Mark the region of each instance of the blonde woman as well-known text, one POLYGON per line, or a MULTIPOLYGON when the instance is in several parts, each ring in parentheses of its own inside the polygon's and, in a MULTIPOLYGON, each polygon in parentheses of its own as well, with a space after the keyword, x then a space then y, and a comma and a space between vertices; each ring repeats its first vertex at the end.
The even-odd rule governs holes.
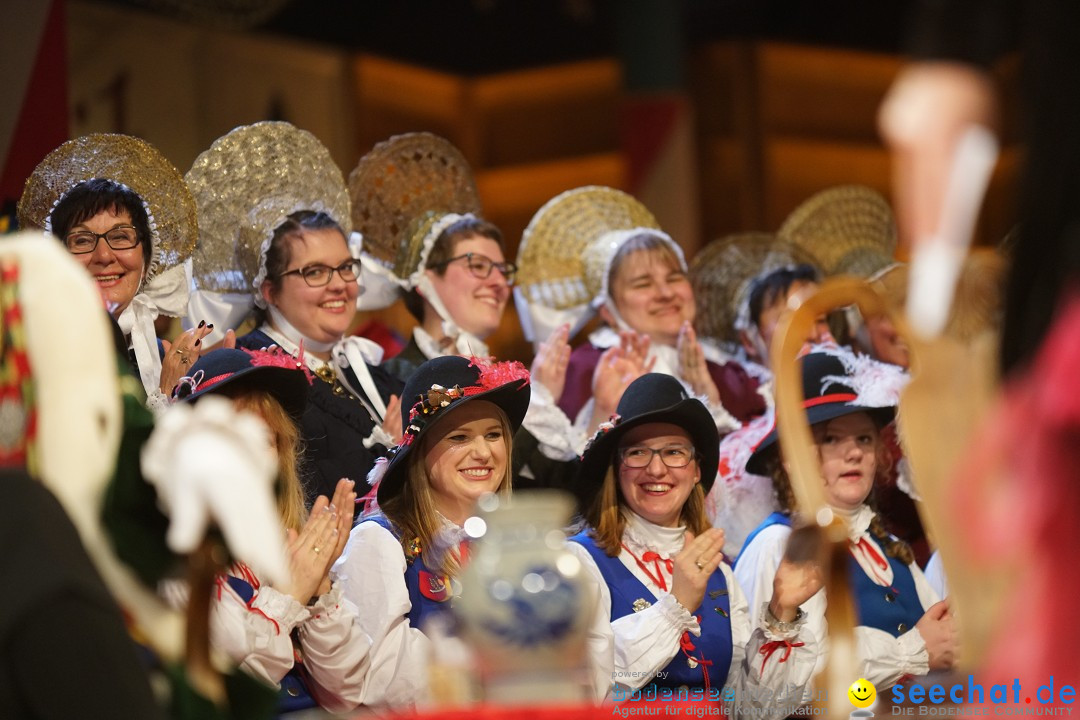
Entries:
POLYGON ((373 641, 370 673, 365 684, 364 703, 370 705, 407 706, 426 694, 426 667, 430 644, 422 630, 426 617, 447 611, 462 564, 463 525, 477 499, 487 492, 510 492, 512 436, 520 426, 530 402, 529 374, 520 363, 490 363, 474 358, 444 356, 427 361, 414 372, 405 387, 402 406, 403 438, 388 460, 375 468, 379 512, 364 518, 353 530, 346 550, 336 570, 345 585, 345 595, 360 608, 360 625, 373 641))

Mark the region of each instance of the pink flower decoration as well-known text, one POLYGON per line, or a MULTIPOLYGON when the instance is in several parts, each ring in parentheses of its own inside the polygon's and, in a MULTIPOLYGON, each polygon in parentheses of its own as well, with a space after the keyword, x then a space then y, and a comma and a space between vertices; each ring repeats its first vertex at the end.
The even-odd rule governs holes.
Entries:
POLYGON ((272 346, 267 350, 254 350, 242 348, 251 358, 252 367, 277 367, 286 369, 303 371, 310 385, 313 383, 314 377, 311 372, 301 360, 285 352, 279 346, 272 346))

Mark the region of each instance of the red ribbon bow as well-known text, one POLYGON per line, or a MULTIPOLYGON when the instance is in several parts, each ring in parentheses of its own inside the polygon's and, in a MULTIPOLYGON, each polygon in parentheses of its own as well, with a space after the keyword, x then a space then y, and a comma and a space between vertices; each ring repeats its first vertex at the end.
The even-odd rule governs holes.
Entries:
POLYGON ((763 656, 762 667, 761 672, 764 673, 765 664, 774 652, 781 647, 785 648, 783 655, 779 659, 780 663, 786 662, 790 656, 793 648, 798 647, 803 647, 806 643, 800 642, 794 643, 787 639, 775 640, 763 644, 759 651, 763 656))

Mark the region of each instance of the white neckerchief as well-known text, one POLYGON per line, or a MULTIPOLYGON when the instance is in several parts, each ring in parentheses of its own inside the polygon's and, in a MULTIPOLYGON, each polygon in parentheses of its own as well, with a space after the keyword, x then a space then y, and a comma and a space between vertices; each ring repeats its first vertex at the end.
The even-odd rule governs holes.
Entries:
MULTIPOLYGON (((260 327, 261 331, 269 337, 286 352, 295 357, 299 356, 299 341, 303 340, 305 349, 304 361, 308 368, 317 373, 327 367, 331 368, 339 382, 363 405, 374 422, 374 428, 370 436, 364 440, 365 448, 377 443, 389 447, 395 444, 381 426, 386 413, 386 406, 376 388, 368 366, 378 364, 382 358, 382 348, 371 340, 354 336, 345 336, 329 346, 333 362, 324 361, 309 353, 308 338, 297 332, 292 338, 281 328, 276 329, 267 323, 260 327), (363 388, 362 394, 352 386, 344 372, 350 366, 363 388)), ((284 326, 290 330, 296 330, 286 322, 284 326)))
POLYGON ((641 551, 652 550, 664 558, 674 558, 684 547, 686 526, 665 527, 654 524, 638 515, 628 508, 623 508, 623 515, 626 520, 626 526, 624 530, 623 540, 639 557, 641 551))
POLYGON ((480 357, 486 357, 490 354, 487 344, 471 333, 459 327, 452 318, 438 294, 429 276, 425 272, 419 276, 416 286, 422 296, 432 307, 441 319, 441 328, 445 336, 451 339, 450 352, 440 351, 438 355, 454 354, 467 357, 473 356, 480 357))
POLYGON ((161 362, 154 325, 156 314, 153 303, 144 294, 137 294, 116 320, 121 330, 129 340, 129 348, 134 351, 142 385, 148 395, 160 390, 161 362))
POLYGON ((458 525, 445 516, 436 509, 436 514, 441 524, 439 529, 436 534, 436 542, 445 543, 446 548, 457 547, 462 541, 470 539, 464 528, 458 525))
POLYGON ((188 290, 184 265, 177 265, 161 272, 148 282, 141 282, 132 301, 116 319, 120 329, 129 340, 129 347, 134 351, 142 384, 148 396, 161 392, 160 387, 162 367, 154 321, 159 314, 174 317, 184 315, 188 297, 188 290))
POLYGON ((847 520, 848 536, 852 554, 865 574, 878 585, 888 587, 892 585, 894 578, 892 567, 884 550, 869 532, 869 526, 875 514, 869 506, 863 504, 853 511, 847 511, 836 508, 832 508, 835 513, 847 520), (879 559, 884 560, 884 565, 880 564, 879 559))

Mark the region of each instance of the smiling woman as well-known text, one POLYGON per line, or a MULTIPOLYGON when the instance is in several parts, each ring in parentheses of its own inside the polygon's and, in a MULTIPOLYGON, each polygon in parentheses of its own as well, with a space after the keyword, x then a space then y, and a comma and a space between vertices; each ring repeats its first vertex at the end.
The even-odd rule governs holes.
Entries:
MULTIPOLYGON (((801 359, 805 409, 818 453, 827 502, 835 512, 847 518, 850 536, 849 576, 860 623, 856 629, 856 651, 866 681, 887 688, 904 675, 923 675, 932 670, 950 669, 956 648, 956 636, 946 604, 941 602, 914 561, 910 546, 888 533, 870 503, 876 477, 887 472, 888 456, 880 431, 894 421, 896 397, 905 377, 899 369, 843 350, 818 347, 801 359)), ((780 508, 749 535, 735 566, 735 574, 751 599, 751 608, 758 607, 769 597, 771 576, 784 554, 796 506, 791 484, 778 451, 778 436, 775 428, 760 444, 745 466, 749 472, 771 476, 780 508)), ((821 590, 803 605, 809 625, 820 638, 825 635, 825 593, 821 590)))
POLYGON ((630 379, 647 370, 666 373, 682 380, 707 402, 718 429, 727 433, 766 409, 755 382, 735 363, 718 364, 707 360, 692 328, 697 310, 682 247, 661 229, 650 211, 630 195, 613 188, 590 186, 569 190, 550 200, 536 212, 523 235, 518 254, 521 282, 515 290, 515 299, 529 338, 539 344, 565 322, 572 338, 596 314, 605 322, 570 354, 558 405, 585 438, 613 411, 626 380, 617 383, 619 391, 610 396, 593 389, 597 369, 617 361, 627 366, 630 379))
POLYGON ((397 426, 396 397, 402 383, 377 367, 382 350, 372 342, 348 334, 356 315, 359 286, 359 237, 349 232, 350 204, 343 177, 325 147, 311 134, 284 122, 267 122, 235 128, 198 157, 187 175, 206 232, 192 263, 197 289, 193 294, 191 316, 210 316, 221 330, 237 327, 253 315, 257 328, 235 341, 241 347, 255 350, 275 345, 305 363, 316 377, 301 424, 304 443, 303 466, 309 503, 318 495, 332 496, 341 477, 353 480, 361 497, 370 489, 363 482, 378 456, 395 443, 401 429, 397 426))
POLYGON ((362 157, 349 177, 354 223, 365 236, 364 265, 371 278, 371 291, 363 303, 364 310, 387 307, 400 297, 417 323, 409 342, 399 354, 385 362, 383 367, 404 382, 424 361, 448 354, 486 356, 490 354, 486 341, 499 326, 509 297, 516 267, 505 259, 501 230, 480 216, 480 204, 472 172, 462 153, 452 143, 434 134, 421 132, 396 135, 378 144, 362 157))
POLYGON ((182 176, 157 149, 140 139, 122 135, 87 135, 68 142, 53 151, 37 166, 28 181, 18 208, 20 226, 42 228, 56 236, 95 279, 104 302, 127 337, 133 362, 152 408, 162 411, 167 405, 166 398, 181 375, 199 356, 195 344, 206 331, 202 328, 184 334, 168 347, 160 346, 152 323, 158 315, 178 317, 186 313, 188 290, 183 265, 197 244, 198 230, 194 200, 182 176))
POLYGON ((427 617, 448 611, 464 558, 465 522, 477 499, 485 493, 511 491, 511 438, 521 424, 530 401, 529 375, 520 363, 490 363, 482 359, 445 356, 425 362, 409 379, 402 396, 415 402, 401 411, 405 435, 388 462, 383 461, 371 474, 376 483, 379 512, 364 518, 354 529, 337 570, 345 585, 345 595, 360 607, 360 625, 373 641, 370 676, 366 684, 364 705, 405 706, 424 701, 427 691, 426 669, 432 648, 421 627, 427 617))
POLYGON ((649 372, 631 383, 620 401, 617 416, 594 436, 582 457, 577 482, 582 486, 587 530, 572 538, 571 547, 599 583, 602 607, 608 608, 615 652, 607 661, 617 685, 633 691, 651 683, 656 690, 687 687, 702 688, 709 699, 720 699, 720 687, 735 688, 734 699, 723 693, 728 713, 745 705, 764 705, 781 718, 809 680, 817 655, 817 645, 796 609, 821 586, 817 569, 787 562, 776 570, 769 619, 753 623, 746 601, 722 553, 723 531, 710 526, 704 511, 704 497, 717 475, 718 435, 707 408, 671 376, 649 372), (786 648, 782 656, 772 652, 778 647, 786 648), (743 662, 764 655, 764 661, 743 662))

